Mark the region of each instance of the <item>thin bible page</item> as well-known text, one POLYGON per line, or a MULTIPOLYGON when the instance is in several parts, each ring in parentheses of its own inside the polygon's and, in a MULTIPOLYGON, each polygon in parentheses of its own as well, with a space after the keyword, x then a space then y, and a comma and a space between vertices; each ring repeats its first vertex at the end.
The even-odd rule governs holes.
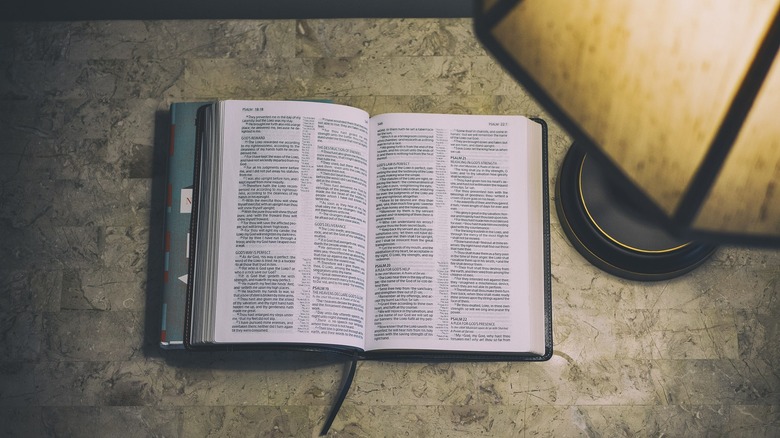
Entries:
POLYGON ((364 111, 340 105, 305 102, 277 102, 227 101, 225 105, 224 141, 223 196, 219 269, 219 290, 217 316, 217 341, 222 342, 281 342, 335 344, 362 348, 364 334, 368 180, 368 116, 364 111))
POLYGON ((528 211, 528 170, 539 172, 540 163, 527 163, 526 148, 541 146, 526 144, 529 119, 513 116, 472 116, 416 114, 389 114, 372 118, 372 185, 370 239, 374 244, 369 253, 369 304, 367 349, 407 349, 506 352, 532 351, 529 294, 544 292, 530 290, 531 276, 542 276, 542 272, 529 272, 528 241, 542 236, 529 236, 529 214, 542 214, 541 209, 528 211))

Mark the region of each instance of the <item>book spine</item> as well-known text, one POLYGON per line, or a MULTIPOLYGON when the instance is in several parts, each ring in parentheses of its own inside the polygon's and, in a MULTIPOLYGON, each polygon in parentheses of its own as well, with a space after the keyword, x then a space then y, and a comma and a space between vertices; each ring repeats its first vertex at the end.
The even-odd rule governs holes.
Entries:
POLYGON ((195 121, 197 109, 205 103, 173 103, 171 109, 170 142, 168 152, 168 170, 166 187, 165 224, 163 248, 164 254, 163 286, 162 291, 162 318, 160 336, 160 347, 165 348, 183 348, 184 324, 188 276, 189 241, 195 141, 195 121))
POLYGON ((171 298, 172 291, 169 284, 170 280, 170 228, 172 205, 172 197, 171 172, 170 167, 174 151, 175 137, 175 114, 176 106, 172 104, 170 112, 171 116, 168 154, 167 158, 168 170, 166 177, 166 193, 164 241, 163 250, 164 257, 163 276, 162 316, 161 320, 160 339, 160 345, 164 348, 169 348, 170 346, 167 335, 167 325, 168 314, 167 303, 171 298))

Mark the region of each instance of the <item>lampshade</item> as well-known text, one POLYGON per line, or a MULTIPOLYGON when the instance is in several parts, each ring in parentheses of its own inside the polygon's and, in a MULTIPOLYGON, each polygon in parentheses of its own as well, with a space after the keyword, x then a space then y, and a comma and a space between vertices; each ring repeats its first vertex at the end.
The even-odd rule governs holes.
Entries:
POLYGON ((652 215, 671 229, 691 239, 780 246, 780 61, 775 61, 780 41, 779 0, 664 0, 642 1, 608 0, 509 0, 477 1, 475 25, 480 40, 496 58, 597 161, 632 195, 647 201, 652 215))

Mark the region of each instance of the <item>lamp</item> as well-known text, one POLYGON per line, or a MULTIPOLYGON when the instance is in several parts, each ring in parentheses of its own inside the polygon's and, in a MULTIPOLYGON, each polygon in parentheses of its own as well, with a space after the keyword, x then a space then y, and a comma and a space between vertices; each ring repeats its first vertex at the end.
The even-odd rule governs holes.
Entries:
POLYGON ((688 1, 558 0, 480 0, 476 5, 475 26, 478 37, 495 57, 575 139, 559 174, 556 202, 561 225, 576 248, 591 261, 610 272, 633 279, 666 279, 693 269, 712 253, 717 242, 780 246, 780 61, 775 62, 780 42, 780 0, 692 0, 688 1))

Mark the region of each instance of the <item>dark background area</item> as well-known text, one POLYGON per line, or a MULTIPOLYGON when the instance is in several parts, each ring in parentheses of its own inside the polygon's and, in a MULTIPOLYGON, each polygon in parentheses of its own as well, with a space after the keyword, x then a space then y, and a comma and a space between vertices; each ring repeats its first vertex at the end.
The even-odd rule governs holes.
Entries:
POLYGON ((124 19, 277 19, 338 18, 389 18, 468 17, 472 15, 473 4, 471 0, 392 0, 388 1, 372 0, 288 0, 277 1, 257 0, 131 0, 127 1, 105 0, 7 0, 0 8, 0 19, 6 21, 34 21, 124 19))

